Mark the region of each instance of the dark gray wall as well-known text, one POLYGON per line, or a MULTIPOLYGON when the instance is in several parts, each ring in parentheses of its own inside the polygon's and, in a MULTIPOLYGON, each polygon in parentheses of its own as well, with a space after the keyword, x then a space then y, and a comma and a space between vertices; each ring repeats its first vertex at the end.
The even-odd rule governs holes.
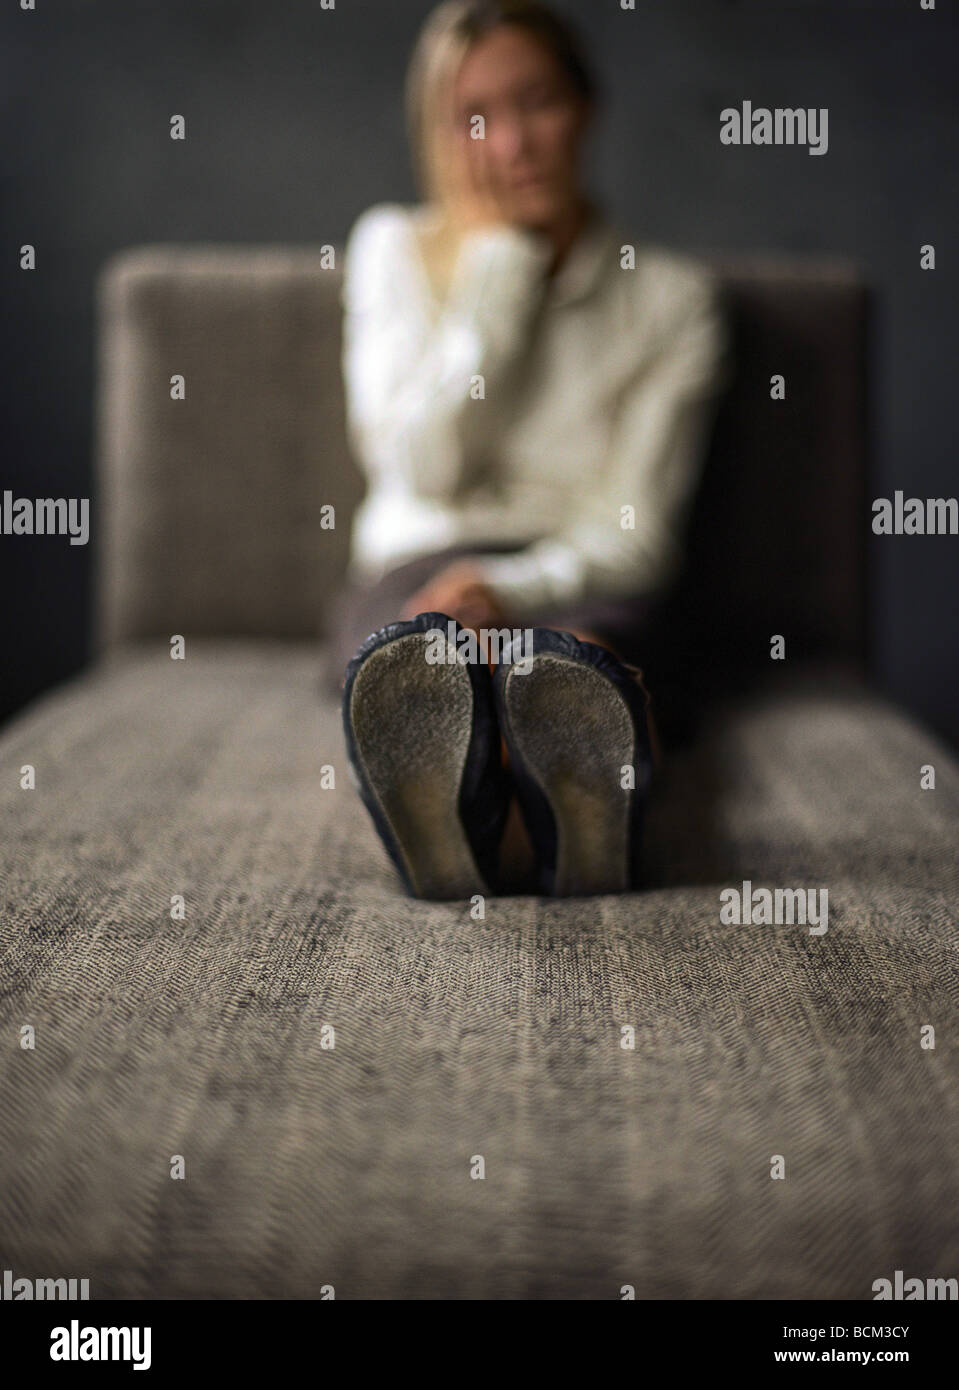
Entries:
MULTIPOLYGON (((94 273, 110 251, 146 241, 342 242, 357 214, 374 201, 415 199, 402 121, 401 80, 413 36, 432 4, 415 0, 339 0, 331 12, 314 0, 93 0, 68 4, 39 0, 37 13, 25 13, 11 0, 0 15, 0 97, 2 101, 2 396, 0 487, 27 495, 91 496, 94 273), (24 241, 38 246, 39 269, 20 272, 16 252, 24 241), (188 117, 187 142, 170 142, 167 122, 174 111, 188 117)), ((645 3, 628 13, 614 0, 571 0, 561 7, 579 19, 609 93, 608 109, 594 144, 593 186, 637 235, 692 250, 769 250, 838 253, 857 259, 876 288, 874 494, 956 495, 955 407, 957 18, 947 5, 925 13, 916 0, 887 3, 645 3), (798 148, 727 148, 719 143, 719 111, 748 97, 754 105, 829 107, 829 152, 818 158, 798 148), (919 270, 919 246, 936 245, 938 270, 919 270)), ((873 638, 879 684, 959 745, 959 538, 873 539, 873 638)), ((55 538, 0 538, 0 579, 4 618, 0 717, 83 664, 87 651, 92 551, 55 538)))

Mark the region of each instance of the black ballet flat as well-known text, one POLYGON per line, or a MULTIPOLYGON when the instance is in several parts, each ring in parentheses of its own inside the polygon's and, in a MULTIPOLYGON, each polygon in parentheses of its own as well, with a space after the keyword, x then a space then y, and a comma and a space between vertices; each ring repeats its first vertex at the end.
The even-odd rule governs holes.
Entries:
POLYGON ((495 670, 494 687, 500 728, 508 749, 511 772, 525 823, 540 863, 542 891, 548 895, 563 896, 625 892, 641 886, 642 831, 653 766, 647 710, 650 701, 637 669, 627 666, 606 649, 562 631, 534 627, 531 653, 519 636, 495 670))
POLYGON ((499 845, 512 791, 503 765, 490 672, 484 661, 468 661, 456 643, 461 627, 447 615, 433 612, 389 624, 366 639, 347 666, 342 698, 342 716, 350 769, 356 787, 410 895, 433 899, 467 898, 493 891, 499 845))

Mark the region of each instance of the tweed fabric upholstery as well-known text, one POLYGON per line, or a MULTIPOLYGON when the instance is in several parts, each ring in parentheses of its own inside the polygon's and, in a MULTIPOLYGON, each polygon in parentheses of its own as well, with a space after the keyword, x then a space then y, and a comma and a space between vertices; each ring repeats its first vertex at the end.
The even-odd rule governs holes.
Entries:
POLYGON ((347 449, 340 349, 339 269, 330 269, 322 252, 297 247, 144 246, 118 253, 103 267, 97 282, 99 372, 97 397, 98 545, 96 644, 99 649, 128 638, 174 633, 314 637, 322 630, 324 607, 347 562, 350 518, 362 489, 347 449), (183 377, 184 399, 172 399, 172 377, 183 377))
POLYGON ((92 1297, 314 1297, 329 1283, 341 1297, 617 1298, 626 1283, 641 1297, 871 1298, 871 1282, 900 1268, 921 1276, 959 1273, 959 1048, 953 1027, 959 988, 959 768, 942 745, 883 699, 829 668, 800 669, 715 712, 696 744, 677 754, 656 794, 647 843, 657 873, 644 893, 570 900, 490 898, 482 921, 461 904, 407 899, 347 777, 337 705, 319 692, 318 654, 310 644, 188 640, 186 661, 170 661, 166 643, 135 644, 31 706, 0 735, 0 959, 0 1264, 23 1276, 89 1276, 92 1297), (829 888, 829 931, 817 939, 800 925, 720 925, 719 890, 742 881, 829 888), (36 791, 19 790, 19 767, 37 766, 36 791), (935 764, 936 790, 918 789, 923 763, 935 764), (936 1025, 936 1050, 919 1048, 921 1025, 936 1025), (769 1179, 771 1155, 785 1156, 786 1181, 769 1179), (171 894, 185 896, 185 921, 170 920, 171 894), (17 1047, 22 1024, 36 1028, 35 1050, 17 1047), (185 1158, 185 1181, 168 1176, 175 1154, 185 1158), (472 1156, 485 1157, 486 1178, 470 1179, 472 1156), (322 765, 335 767, 335 788, 321 790, 322 765), (635 1050, 619 1046, 625 1024, 635 1028, 635 1050))

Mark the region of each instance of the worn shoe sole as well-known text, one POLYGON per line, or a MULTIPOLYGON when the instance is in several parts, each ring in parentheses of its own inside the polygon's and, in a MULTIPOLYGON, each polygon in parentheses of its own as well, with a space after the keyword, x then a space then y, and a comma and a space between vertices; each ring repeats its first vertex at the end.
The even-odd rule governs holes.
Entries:
POLYGON ((460 818, 460 795, 473 731, 476 693, 467 664, 455 659, 448 664, 431 664, 426 660, 427 634, 421 631, 394 638, 368 653, 348 683, 344 706, 354 777, 384 841, 413 895, 425 898, 464 898, 489 891, 460 818))
POLYGON ((509 751, 511 768, 527 827, 541 861, 545 891, 559 896, 625 892, 636 886, 643 803, 652 772, 642 695, 614 657, 591 644, 580 643, 569 634, 536 629, 528 671, 516 665, 499 667, 495 684, 500 723, 509 751), (633 768, 633 789, 623 772, 633 768))

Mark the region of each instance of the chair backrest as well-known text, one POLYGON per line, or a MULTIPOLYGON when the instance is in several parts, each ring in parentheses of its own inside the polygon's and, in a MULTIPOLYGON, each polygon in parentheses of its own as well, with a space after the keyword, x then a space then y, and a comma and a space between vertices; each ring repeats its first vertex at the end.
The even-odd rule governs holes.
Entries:
POLYGON ((737 376, 719 408, 701 484, 688 524, 686 569, 662 613, 651 656, 661 689, 672 675, 672 697, 688 686, 723 689, 771 670, 771 639, 782 636, 788 663, 810 659, 841 664, 862 677, 870 665, 867 605, 867 568, 869 445, 868 349, 872 299, 856 268, 840 261, 713 257, 707 260, 721 280, 736 348, 737 376))
MULTIPOLYGON (((363 487, 347 443, 341 367, 341 275, 313 248, 158 245, 118 252, 102 268, 97 284, 99 338, 97 465, 100 536, 97 591, 97 647, 173 633, 313 638, 322 633, 327 602, 347 563, 350 521, 363 487)), ((865 654, 866 292, 854 269, 836 262, 704 257, 721 274, 736 344, 738 377, 719 410, 703 482, 690 522, 687 570, 672 600, 672 633, 709 645, 734 666, 768 654, 770 635, 782 632, 793 654, 839 657, 860 665, 865 654), (771 398, 771 377, 785 380, 785 400, 771 398)))
POLYGON ((179 633, 309 638, 321 631, 325 606, 347 563, 350 517, 362 493, 361 479, 348 451, 340 358, 340 270, 328 269, 320 251, 301 248, 159 245, 119 252, 102 267, 96 287, 99 334, 99 381, 96 426, 101 537, 97 587, 97 648, 132 639, 179 633), (175 399, 174 377, 183 378, 183 399, 175 399))

